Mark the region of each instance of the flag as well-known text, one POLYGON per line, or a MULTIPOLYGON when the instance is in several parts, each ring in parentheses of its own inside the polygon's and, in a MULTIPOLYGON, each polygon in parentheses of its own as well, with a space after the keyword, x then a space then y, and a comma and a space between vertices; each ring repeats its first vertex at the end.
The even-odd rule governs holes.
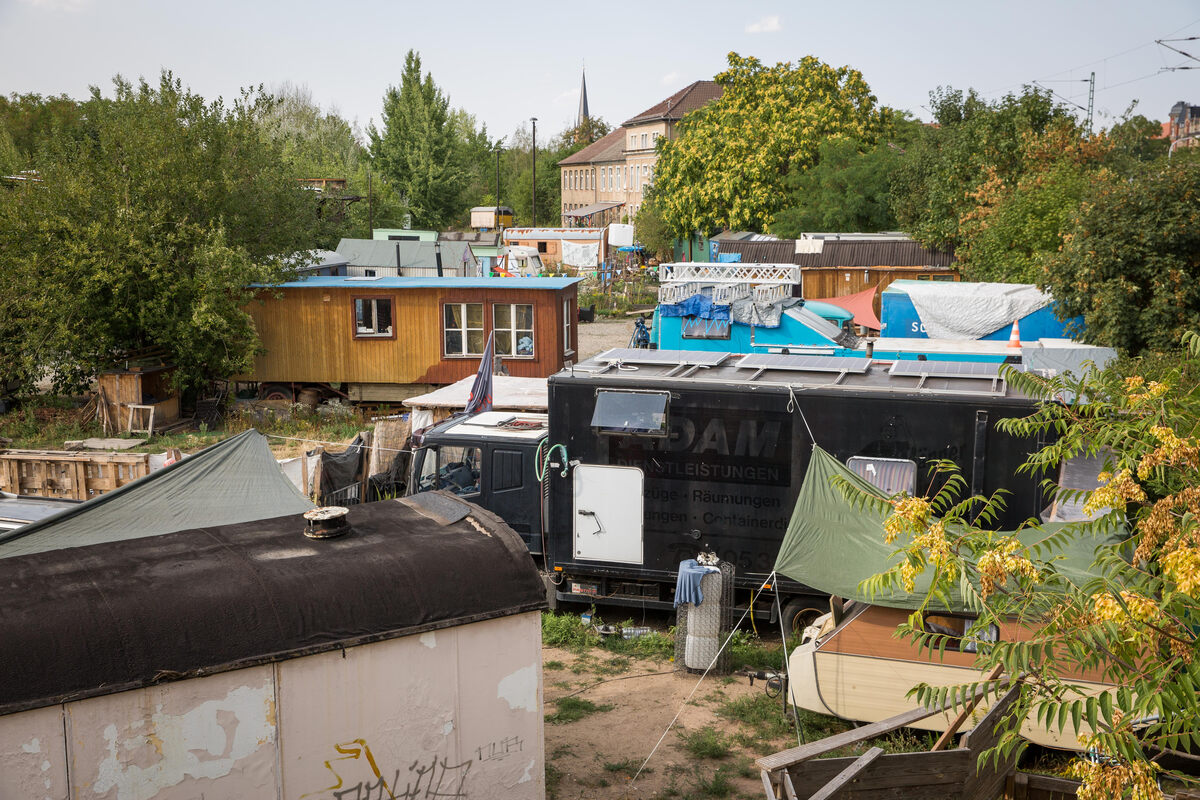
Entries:
POLYGON ((493 406, 493 341, 494 331, 489 335, 477 374, 470 393, 469 399, 464 411, 467 416, 482 412, 491 411, 493 406))

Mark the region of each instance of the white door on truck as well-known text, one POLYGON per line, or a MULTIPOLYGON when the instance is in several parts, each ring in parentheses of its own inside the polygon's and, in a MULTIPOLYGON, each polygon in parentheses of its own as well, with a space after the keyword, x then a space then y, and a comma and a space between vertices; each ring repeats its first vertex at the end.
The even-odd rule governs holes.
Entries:
POLYGON ((579 559, 635 564, 643 564, 643 473, 639 468, 595 465, 577 465, 573 471, 574 515, 574 556, 579 559))

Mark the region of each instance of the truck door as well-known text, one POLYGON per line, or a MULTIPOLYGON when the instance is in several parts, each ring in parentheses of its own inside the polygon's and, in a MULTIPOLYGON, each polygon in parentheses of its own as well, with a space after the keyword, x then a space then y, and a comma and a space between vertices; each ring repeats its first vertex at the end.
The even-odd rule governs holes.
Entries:
POLYGON ((642 565, 643 561, 643 472, 640 468, 596 465, 577 465, 573 471, 574 554, 577 559, 642 565))
POLYGON ((485 470, 485 494, 482 504, 500 517, 523 538, 532 553, 538 554, 542 553, 541 504, 540 486, 534 474, 534 450, 530 447, 505 446, 495 445, 489 452, 489 469, 485 470))

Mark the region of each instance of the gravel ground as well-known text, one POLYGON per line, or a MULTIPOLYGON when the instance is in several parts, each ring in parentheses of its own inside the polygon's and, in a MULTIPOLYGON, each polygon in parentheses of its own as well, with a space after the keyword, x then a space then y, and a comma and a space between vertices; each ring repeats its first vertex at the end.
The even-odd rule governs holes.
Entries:
POLYGON ((618 318, 599 318, 593 323, 578 323, 579 360, 585 359, 612 348, 627 348, 634 329, 634 317, 622 317, 618 318))

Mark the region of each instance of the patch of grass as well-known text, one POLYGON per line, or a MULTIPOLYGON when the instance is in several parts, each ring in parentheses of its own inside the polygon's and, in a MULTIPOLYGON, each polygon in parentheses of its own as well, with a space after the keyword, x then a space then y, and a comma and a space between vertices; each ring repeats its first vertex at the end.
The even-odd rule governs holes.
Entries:
POLYGON ((783 659, 783 649, 781 644, 766 644, 755 634, 739 629, 733 633, 729 646, 731 669, 776 670, 782 669, 783 659))
MULTIPOLYGON (((631 758, 616 762, 605 762, 602 767, 609 772, 623 774, 631 778, 636 774, 642 762, 636 759, 631 758)), ((653 769, 648 767, 642 771, 642 774, 652 773, 653 769)))
POLYGON ((721 767, 714 771, 709 779, 698 777, 696 788, 701 797, 722 798, 729 797, 733 792, 735 787, 729 776, 729 773, 725 767, 721 767))
POLYGON ((593 670, 597 675, 618 675, 629 671, 631 663, 630 659, 626 657, 618 656, 610 659, 598 661, 593 670))
POLYGON ((562 670, 566 668, 564 662, 556 660, 553 660, 544 662, 543 667, 546 670, 562 670))
POLYGON ((705 726, 693 732, 681 732, 680 737, 686 750, 692 755, 698 758, 720 759, 728 756, 731 751, 731 743, 725 735, 712 726, 705 726))
POLYGON ((551 683, 552 687, 564 689, 571 688, 574 684, 570 681, 559 681, 552 684, 551 683))
POLYGON ((573 753, 573 745, 569 744, 560 744, 554 748, 549 757, 552 759, 560 758, 573 753))
POLYGON ((547 798, 554 800, 557 798, 557 790, 562 779, 563 775, 562 771, 547 761, 544 769, 547 798))
POLYGON ((754 760, 747 756, 739 756, 731 766, 739 777, 748 779, 757 777, 758 773, 754 766, 754 760))
POLYGON ((606 637, 603 642, 603 647, 611 652, 659 662, 674 658, 675 644, 673 632, 664 633, 656 631, 652 631, 639 637, 628 639, 615 635, 606 637))
POLYGON ((563 724, 573 722, 594 713, 609 711, 615 706, 611 704, 596 704, 588 700, 576 697, 564 697, 555 701, 557 711, 553 714, 545 715, 545 722, 552 724, 563 724))
POLYGON ((598 643, 599 637, 590 626, 585 626, 577 614, 563 614, 547 611, 542 613, 542 644, 579 652, 598 643))

